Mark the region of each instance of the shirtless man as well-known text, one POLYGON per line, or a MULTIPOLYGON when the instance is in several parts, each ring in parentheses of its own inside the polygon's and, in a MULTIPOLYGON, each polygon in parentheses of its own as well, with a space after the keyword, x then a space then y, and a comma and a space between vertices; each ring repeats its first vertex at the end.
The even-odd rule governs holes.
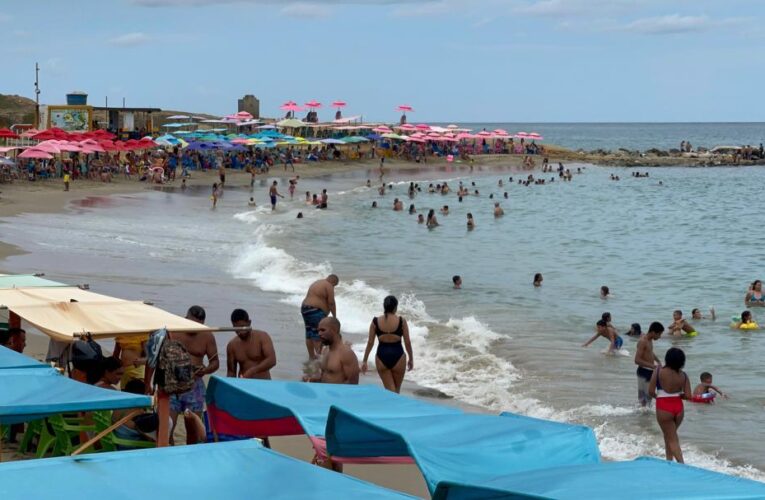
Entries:
POLYGON ((623 344, 622 338, 610 327, 605 319, 601 319, 596 324, 596 334, 581 346, 583 347, 587 347, 599 337, 602 337, 609 341, 610 345, 608 351, 610 353, 620 350, 623 344))
POLYGON ((238 329, 235 336, 227 345, 227 377, 271 379, 269 370, 276 365, 276 356, 272 341, 268 333, 260 330, 252 330, 251 321, 247 312, 241 309, 235 309, 231 315, 231 321, 233 326, 238 329))
POLYGON ((648 388, 654 369, 657 365, 661 368, 661 361, 655 354, 653 350, 653 342, 659 339, 664 331, 664 326, 658 322, 652 322, 648 330, 639 340, 637 346, 634 361, 637 366, 638 399, 641 407, 650 407, 650 397, 648 388))
POLYGON ((319 322, 330 314, 336 317, 336 307, 334 297, 334 288, 339 282, 339 278, 335 275, 331 273, 327 278, 315 281, 309 288, 301 306, 301 312, 305 326, 306 345, 309 356, 309 359, 315 359, 321 351, 321 340, 319 337, 318 328, 319 322))
POLYGON ((349 346, 344 343, 340 331, 341 323, 334 317, 328 317, 321 320, 318 327, 319 334, 322 344, 328 347, 321 361, 321 376, 314 378, 307 378, 305 381, 338 384, 358 384, 359 376, 359 365, 357 356, 349 346))
POLYGON ((498 202, 495 202, 494 209, 494 217, 500 217, 504 215, 504 211, 503 210, 498 202))
POLYGON ((269 193, 272 209, 272 211, 275 210, 277 200, 277 196, 283 198, 285 197, 279 193, 277 187, 278 183, 275 179, 269 189, 269 193))
POLYGON ((697 333, 694 327, 683 318, 683 314, 681 310, 675 310, 673 313, 673 321, 668 327, 669 334, 675 336, 685 335, 692 336, 696 336, 697 333))
MULTIPOLYGON (((186 393, 170 396, 170 416, 172 420, 171 441, 176 424, 177 417, 187 409, 202 418, 205 401, 205 385, 202 376, 215 373, 219 367, 217 346, 214 336, 211 332, 172 332, 172 338, 179 341, 186 349, 190 355, 192 364, 196 367, 194 387, 186 393), (208 362, 207 366, 203 365, 205 355, 208 362)), ((185 318, 204 325, 206 315, 205 310, 201 307, 196 305, 189 308, 185 318)), ((150 381, 150 370, 146 369, 150 381)))

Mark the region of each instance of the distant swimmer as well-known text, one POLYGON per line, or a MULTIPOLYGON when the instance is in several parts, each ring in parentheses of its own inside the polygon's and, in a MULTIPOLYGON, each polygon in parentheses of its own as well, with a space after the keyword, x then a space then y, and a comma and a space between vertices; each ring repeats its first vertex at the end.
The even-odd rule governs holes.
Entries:
POLYGON ((410 204, 410 206, 408 212, 409 214, 413 214, 417 213, 416 209, 414 204, 410 204))
POLYGON ((509 197, 508 193, 506 192, 505 191, 503 195, 505 199, 508 199, 509 197))
POLYGON ((534 275, 533 282, 533 286, 536 287, 542 287, 543 277, 541 273, 537 273, 534 275))
POLYGON ((372 208, 377 208, 378 206, 377 201, 373 201, 371 207, 372 208))
POLYGON ((371 180, 369 179, 367 179, 366 183, 366 187, 371 187, 371 180))
POLYGON ((495 202, 494 207, 493 214, 494 212, 494 217, 500 217, 504 215, 504 211, 501 207, 499 202, 495 202))
POLYGON ((440 213, 443 215, 448 215, 449 213, 449 209, 448 205, 444 205, 440 210, 440 213))
POLYGON ((765 297, 762 293, 762 284, 761 280, 755 280, 751 285, 745 297, 745 305, 748 307, 761 307, 765 306, 765 297))
POLYGON ((639 339, 637 346, 634 361, 637 366, 637 371, 638 399, 641 407, 645 407, 650 406, 651 397, 648 390, 650 381, 653 375, 653 372, 656 367, 661 367, 661 361, 655 354, 653 348, 653 342, 659 339, 664 331, 663 325, 658 322, 653 322, 649 327, 648 332, 639 339))
POLYGON ((425 223, 425 219, 423 214, 421 212, 419 215, 418 213, 418 218, 417 220, 418 224, 422 224, 425 223))
POLYGON ((610 345, 608 349, 608 353, 613 353, 621 349, 623 342, 622 338, 610 328, 605 320, 601 319, 596 324, 596 334, 581 346, 583 347, 587 347, 595 341, 598 337, 602 337, 609 341, 610 345))
POLYGON ((257 205, 253 197, 250 197, 248 202, 248 206, 252 207, 256 207, 257 205))
POLYGON ((297 219, 301 219, 304 218, 304 217, 302 212, 298 212, 297 216, 296 217, 297 219))
POLYGON ((461 289, 462 283, 462 281, 461 276, 457 275, 452 276, 453 288, 456 289, 461 289))
POLYGON ((277 201, 277 196, 283 198, 285 197, 279 193, 277 187, 278 183, 275 179, 269 189, 269 194, 272 208, 272 212, 275 209, 277 201))
POLYGON ((642 329, 640 324, 638 323, 633 323, 630 328, 625 334, 627 336, 633 337, 637 337, 639 338, 642 334, 642 329))
POLYGON ((684 335, 693 337, 698 335, 698 333, 692 325, 683 318, 683 314, 681 310, 675 310, 673 313, 673 322, 668 326, 669 334, 675 336, 684 335))
POLYGON ((468 213, 467 216, 467 229, 469 230, 473 230, 475 227, 475 222, 472 213, 468 213))
POLYGON ((305 204, 308 205, 312 205, 313 203, 310 191, 306 191, 305 195, 305 204))
POLYGON ((396 211, 402 211, 403 209, 403 203, 397 198, 395 198, 394 201, 393 206, 393 210, 396 211))
POLYGON ((754 321, 751 311, 746 310, 741 313, 740 318, 734 318, 734 322, 731 324, 731 328, 745 330, 754 330, 759 329, 759 325, 754 321))
POLYGON ((714 321, 716 320, 716 315, 715 308, 710 306, 709 313, 710 313, 709 317, 702 314, 699 308, 694 308, 692 311, 692 319, 696 321, 702 320, 706 320, 708 319, 714 321))
POLYGON ((692 394, 688 377, 682 370, 685 364, 686 357, 681 349, 672 347, 665 354, 665 366, 654 370, 649 386, 649 395, 656 399, 656 418, 664 436, 666 460, 670 461, 675 460, 680 463, 684 462, 677 431, 683 420, 684 414, 683 399, 690 399, 692 394))
POLYGON ((336 316, 336 309, 334 289, 340 281, 336 274, 331 274, 324 279, 318 280, 311 284, 301 305, 301 314, 304 320, 305 330, 306 347, 309 355, 309 359, 315 359, 321 351, 321 339, 319 338, 318 327, 320 321, 329 315, 336 316))
POLYGON ((432 209, 430 209, 427 216, 426 225, 429 228, 434 228, 438 226, 439 224, 435 215, 435 211, 432 209))
POLYGON ((500 179, 498 181, 498 187, 503 187, 503 181, 504 180, 500 179))
POLYGON ((610 296, 610 292, 609 287, 604 285, 605 286, 601 286, 600 291, 600 298, 603 299, 608 299, 610 296))
POLYGON ((713 377, 711 373, 707 372, 703 372, 700 376, 700 381, 701 383, 696 386, 693 391, 694 401, 698 398, 712 400, 717 394, 727 399, 727 395, 723 393, 720 389, 713 385, 713 377))

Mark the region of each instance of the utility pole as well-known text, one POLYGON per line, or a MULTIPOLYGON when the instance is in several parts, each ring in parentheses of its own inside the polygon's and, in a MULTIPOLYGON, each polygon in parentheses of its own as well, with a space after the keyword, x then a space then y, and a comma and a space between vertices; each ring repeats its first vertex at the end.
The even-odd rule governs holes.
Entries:
POLYGON ((35 100, 36 104, 35 111, 35 122, 32 128, 37 128, 39 125, 40 119, 39 96, 41 92, 39 88, 39 65, 36 61, 35 66, 35 100))

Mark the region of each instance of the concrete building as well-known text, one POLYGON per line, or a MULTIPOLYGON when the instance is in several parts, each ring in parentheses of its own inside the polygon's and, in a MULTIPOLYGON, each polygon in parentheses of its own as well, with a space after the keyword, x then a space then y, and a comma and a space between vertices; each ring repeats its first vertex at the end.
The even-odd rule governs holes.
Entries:
POLYGON ((238 111, 245 111, 251 114, 255 119, 260 118, 260 104, 258 99, 253 95, 249 94, 238 100, 238 111))

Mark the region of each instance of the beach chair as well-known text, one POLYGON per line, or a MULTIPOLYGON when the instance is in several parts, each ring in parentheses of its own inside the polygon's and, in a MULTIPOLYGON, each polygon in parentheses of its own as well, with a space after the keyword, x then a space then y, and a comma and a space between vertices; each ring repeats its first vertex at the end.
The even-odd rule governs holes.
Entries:
MULTIPOLYGON (((156 442, 147 440, 135 440, 123 438, 118 436, 113 432, 102 437, 100 441, 102 451, 115 451, 123 449, 139 449, 152 448, 156 447, 156 442)), ((101 411, 93 413, 93 419, 98 433, 102 432, 112 425, 112 416, 113 412, 109 411, 101 411)))

